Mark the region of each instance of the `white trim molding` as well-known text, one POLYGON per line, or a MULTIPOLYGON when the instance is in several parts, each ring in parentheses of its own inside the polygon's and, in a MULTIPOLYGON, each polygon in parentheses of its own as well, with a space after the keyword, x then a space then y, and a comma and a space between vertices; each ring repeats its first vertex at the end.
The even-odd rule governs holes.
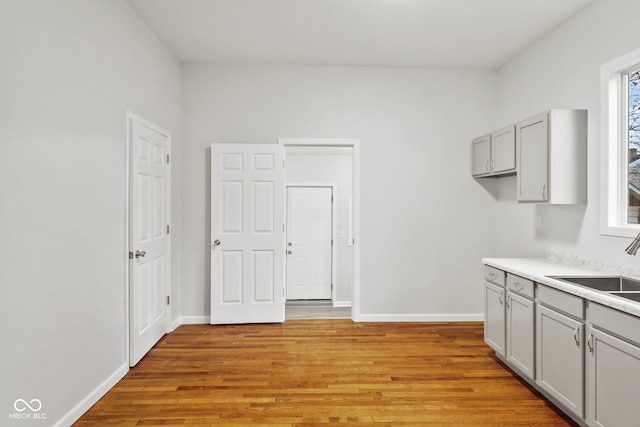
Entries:
POLYGON ((352 320, 357 322, 361 321, 360 316, 360 257, 361 253, 360 236, 360 139, 313 138, 279 138, 277 142, 285 147, 295 146, 314 147, 352 147, 352 158, 353 216, 353 269, 352 292, 352 320))
POLYGON ((427 323, 432 322, 476 322, 484 320, 484 314, 360 314, 360 321, 365 322, 423 322, 427 323))
POLYGON ((631 67, 640 63, 640 49, 636 49, 601 66, 601 188, 601 222, 600 227, 602 235, 625 237, 634 237, 640 230, 640 225, 633 225, 627 224, 627 213, 624 208, 628 191, 627 166, 627 156, 623 150, 622 141, 627 139, 622 136, 622 116, 626 109, 623 104, 623 92, 621 74, 631 67))
POLYGON ((83 415, 108 392, 126 375, 129 369, 128 363, 122 365, 95 389, 90 393, 53 425, 55 427, 63 427, 72 425, 76 421, 83 415))

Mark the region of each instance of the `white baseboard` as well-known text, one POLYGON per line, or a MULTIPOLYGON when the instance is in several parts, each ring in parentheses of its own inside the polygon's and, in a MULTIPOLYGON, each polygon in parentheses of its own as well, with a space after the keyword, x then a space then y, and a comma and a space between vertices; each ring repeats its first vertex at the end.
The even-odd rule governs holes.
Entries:
POLYGON ((357 321, 362 322, 467 322, 484 321, 484 314, 364 314, 360 313, 358 317, 357 321))
POLYGON ((172 332, 182 324, 182 318, 180 317, 176 319, 170 324, 170 330, 167 332, 172 332))
MULTIPOLYGON (((354 320, 360 322, 472 322, 484 320, 484 314, 359 314, 354 320)), ((174 330, 181 325, 186 324, 210 324, 210 316, 182 316, 175 320, 171 325, 174 330)), ((333 307, 352 307, 351 301, 333 301, 333 307)))
POLYGON ((352 307, 352 302, 350 301, 333 301, 333 307, 337 308, 344 307, 352 307))
POLYGON ((175 320, 174 324, 179 323, 176 327, 183 324, 210 324, 210 316, 183 316, 175 320))
POLYGON ((53 424, 56 427, 64 427, 72 425, 75 422, 86 412, 125 376, 129 369, 129 365, 125 363, 120 367, 95 389, 59 420, 53 424))

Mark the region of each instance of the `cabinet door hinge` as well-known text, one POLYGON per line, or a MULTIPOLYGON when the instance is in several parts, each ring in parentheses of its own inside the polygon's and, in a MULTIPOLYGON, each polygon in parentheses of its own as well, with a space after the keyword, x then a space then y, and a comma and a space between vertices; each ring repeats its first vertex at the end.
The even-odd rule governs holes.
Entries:
POLYGON ((130 251, 129 254, 129 259, 133 259, 134 257, 134 255, 132 251, 130 251))
POLYGON ((166 229, 167 234, 170 234, 170 225, 168 225, 167 224, 166 229))
POLYGON ((166 156, 166 163, 169 164, 170 162, 170 156, 168 153, 166 156))
POLYGON ((167 305, 170 305, 170 297, 171 296, 167 295, 167 305))

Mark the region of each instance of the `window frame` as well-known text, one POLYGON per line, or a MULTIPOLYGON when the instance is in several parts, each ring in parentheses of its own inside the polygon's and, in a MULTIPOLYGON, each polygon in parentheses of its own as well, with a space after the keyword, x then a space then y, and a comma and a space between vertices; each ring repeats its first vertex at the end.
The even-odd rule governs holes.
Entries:
POLYGON ((628 195, 629 189, 628 166, 628 116, 628 110, 624 75, 633 69, 640 68, 640 49, 636 49, 601 66, 601 119, 602 161, 601 235, 628 237, 635 237, 640 230, 640 224, 628 224, 628 195))

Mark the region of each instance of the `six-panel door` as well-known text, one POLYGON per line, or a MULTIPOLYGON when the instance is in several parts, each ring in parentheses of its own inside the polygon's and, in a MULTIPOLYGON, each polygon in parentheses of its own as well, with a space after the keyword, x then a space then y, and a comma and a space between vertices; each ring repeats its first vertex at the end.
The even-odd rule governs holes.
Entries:
POLYGON ((276 144, 212 144, 211 161, 211 324, 284 322, 284 179, 283 146, 276 144))

